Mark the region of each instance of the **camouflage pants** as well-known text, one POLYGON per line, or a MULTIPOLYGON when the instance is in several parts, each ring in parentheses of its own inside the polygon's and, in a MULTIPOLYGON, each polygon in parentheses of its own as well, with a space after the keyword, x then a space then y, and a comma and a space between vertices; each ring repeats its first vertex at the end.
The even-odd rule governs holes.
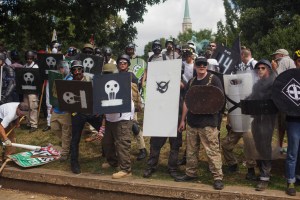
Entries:
MULTIPOLYGON (((225 161, 229 166, 231 165, 238 164, 238 162, 235 155, 234 156, 233 150, 241 138, 243 138, 243 132, 237 132, 229 131, 227 135, 222 141, 222 148, 225 161)), ((244 145, 244 155, 246 159, 246 164, 247 168, 253 168, 256 166, 256 162, 255 159, 248 158, 251 157, 246 155, 248 155, 246 145, 244 145)), ((244 139, 244 143, 246 142, 244 139)))
POLYGON ((206 152, 208 159, 208 161, 214 180, 223 180, 222 164, 221 153, 219 146, 219 140, 218 135, 219 133, 216 127, 194 128, 187 126, 186 132, 187 134, 187 158, 186 171, 186 175, 193 177, 197 177, 198 158, 200 143, 201 142, 206 152))
POLYGON ((110 165, 115 167, 119 165, 121 170, 127 172, 131 172, 131 163, 130 156, 131 140, 132 120, 121 120, 123 121, 116 122, 112 122, 106 121, 106 128, 104 137, 102 143, 107 161, 110 165))

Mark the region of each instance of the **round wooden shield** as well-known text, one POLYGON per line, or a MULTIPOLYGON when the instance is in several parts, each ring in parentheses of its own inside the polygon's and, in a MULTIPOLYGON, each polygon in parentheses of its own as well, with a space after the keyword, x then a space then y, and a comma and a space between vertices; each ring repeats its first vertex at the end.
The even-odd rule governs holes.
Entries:
POLYGON ((185 102, 189 111, 193 113, 194 114, 214 114, 219 112, 223 107, 225 103, 225 99, 224 94, 222 90, 214 86, 203 86, 195 85, 190 88, 186 94, 185 98, 185 102))
POLYGON ((272 99, 279 110, 291 116, 300 116, 300 69, 290 69, 280 74, 275 80, 272 87, 272 99))

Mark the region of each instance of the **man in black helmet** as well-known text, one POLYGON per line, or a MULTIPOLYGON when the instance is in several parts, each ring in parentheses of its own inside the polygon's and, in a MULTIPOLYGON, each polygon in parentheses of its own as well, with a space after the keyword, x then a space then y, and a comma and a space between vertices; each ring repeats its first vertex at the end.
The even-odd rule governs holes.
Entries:
POLYGON ((166 57, 168 60, 175 59, 179 58, 179 54, 175 51, 174 52, 174 47, 175 45, 172 39, 167 39, 165 43, 166 52, 165 50, 164 55, 165 53, 166 57))
MULTIPOLYGON (((29 133, 37 131, 38 127, 38 104, 39 101, 37 93, 32 93, 30 94, 24 94, 24 100, 22 100, 26 103, 28 103, 30 109, 29 110, 27 118, 27 128, 29 128, 29 133)), ((30 50, 25 53, 25 57, 26 63, 24 66, 24 68, 38 68, 38 65, 34 62, 36 55, 33 51, 30 50)))
MULTIPOLYGON (((79 153, 79 145, 81 137, 81 134, 85 124, 87 122, 91 125, 97 130, 101 127, 102 121, 102 115, 91 115, 80 113, 72 113, 71 116, 72 126, 72 130, 71 149, 70 147, 71 153, 71 168, 72 172, 76 174, 80 174, 81 172, 80 166, 78 161, 79 153)), ((83 68, 82 61, 78 60, 74 60, 71 65, 71 75, 72 73, 73 80, 84 81, 91 81, 91 80, 88 76, 84 76, 83 72, 83 68)))
MULTIPOLYGON (((143 177, 148 178, 152 176, 152 175, 156 170, 158 163, 161 149, 166 142, 168 138, 168 137, 151 137, 150 140, 150 153, 149 158, 147 162, 147 167, 144 171, 143 177)), ((178 166, 177 165, 179 149, 181 145, 180 142, 179 138, 175 137, 169 137, 170 148, 170 150, 168 162, 168 171, 171 177, 175 177, 178 176, 177 171, 178 166)), ((152 45, 152 49, 154 53, 149 59, 149 62, 167 60, 167 56, 165 54, 161 54, 161 45, 159 41, 160 40, 155 40, 152 45)))

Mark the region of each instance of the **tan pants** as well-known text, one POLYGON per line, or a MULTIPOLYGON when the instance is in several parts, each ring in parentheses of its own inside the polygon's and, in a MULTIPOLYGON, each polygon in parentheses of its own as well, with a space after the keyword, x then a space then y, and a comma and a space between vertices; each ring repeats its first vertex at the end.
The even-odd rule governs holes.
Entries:
POLYGON ((70 113, 58 114, 53 112, 51 116, 51 120, 50 122, 51 126, 51 130, 55 131, 56 135, 60 138, 61 138, 62 146, 62 150, 61 155, 69 155, 70 151, 70 146, 72 134, 72 130, 71 117, 70 113))
POLYGON ((37 128, 38 124, 38 104, 39 100, 38 99, 38 95, 36 94, 24 94, 24 96, 23 101, 28 104, 29 108, 29 110, 27 118, 27 125, 30 125, 32 127, 37 128))
MULTIPOLYGON (((229 166, 231 165, 238 164, 238 161, 235 156, 233 150, 234 148, 241 138, 243 138, 243 134, 248 134, 246 133, 240 132, 236 132, 230 131, 227 135, 222 141, 222 148, 225 161, 229 166)), ((248 151, 246 147, 249 145, 244 144, 244 155, 246 159, 246 164, 247 168, 253 168, 256 166, 256 162, 254 159, 248 158, 251 157, 246 155, 250 155, 246 152, 248 151)), ((245 143, 246 143, 245 139, 244 142, 245 143)), ((253 148, 255 148, 254 145, 253 148)))
POLYGON ((200 146, 200 141, 202 145, 203 145, 207 155, 210 168, 214 180, 223 180, 222 163, 221 152, 219 146, 219 139, 218 137, 219 133, 216 127, 194 128, 187 125, 186 131, 187 137, 187 156, 186 171, 186 175, 193 177, 197 177, 198 165, 198 157, 200 146))

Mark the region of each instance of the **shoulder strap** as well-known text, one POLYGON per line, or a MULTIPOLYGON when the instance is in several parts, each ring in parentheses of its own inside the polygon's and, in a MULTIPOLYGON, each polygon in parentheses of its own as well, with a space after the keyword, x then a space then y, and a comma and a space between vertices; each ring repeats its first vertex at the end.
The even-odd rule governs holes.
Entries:
POLYGON ((253 62, 252 63, 253 59, 250 63, 250 69, 253 70, 254 69, 253 62))
POLYGON ((209 80, 207 84, 207 85, 211 85, 212 79, 214 75, 212 73, 209 78, 209 80))
POLYGON ((194 81, 196 77, 193 77, 190 82, 189 87, 191 87, 193 82, 194 82, 194 81))
POLYGON ((151 62, 154 56, 154 53, 151 57, 150 55, 149 62, 151 62))

